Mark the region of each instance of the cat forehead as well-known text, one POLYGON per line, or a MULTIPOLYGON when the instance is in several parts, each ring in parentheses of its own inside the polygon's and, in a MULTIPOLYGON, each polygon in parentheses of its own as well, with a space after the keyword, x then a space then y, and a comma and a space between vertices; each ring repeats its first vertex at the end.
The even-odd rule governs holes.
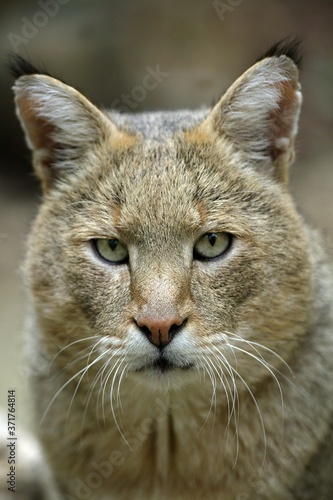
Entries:
POLYGON ((132 233, 145 228, 151 232, 155 226, 160 231, 173 227, 180 231, 186 228, 193 229, 199 227, 201 222, 200 209, 202 205, 198 195, 198 185, 199 179, 194 164, 190 164, 180 144, 170 138, 161 143, 151 138, 147 141, 144 141, 136 148, 121 157, 115 169, 112 156, 108 168, 105 172, 104 179, 100 186, 100 192, 102 199, 109 194, 116 201, 117 209, 117 226, 123 230, 128 230, 132 233))
POLYGON ((119 231, 119 235, 127 235, 145 239, 154 235, 169 237, 173 234, 183 235, 197 231, 223 228, 225 224, 231 229, 235 227, 237 215, 246 210, 252 196, 262 197, 260 186, 253 186, 253 177, 246 174, 237 163, 237 158, 232 159, 229 154, 218 151, 210 144, 205 146, 192 144, 180 134, 161 142, 154 140, 142 140, 135 147, 115 154, 110 151, 89 169, 89 175, 80 182, 79 191, 74 186, 70 191, 71 196, 70 211, 73 207, 80 207, 80 199, 89 201, 80 212, 85 220, 98 221, 106 235, 115 227, 119 231))
MULTIPOLYGON (((227 195, 237 185, 236 178, 240 183, 243 176, 234 160, 228 155, 221 154, 212 145, 194 144, 188 141, 183 134, 175 134, 160 141, 151 138, 142 140, 133 148, 114 154, 109 150, 109 156, 96 167, 101 169, 102 174, 99 186, 102 192, 109 189, 121 205, 128 205, 142 211, 146 206, 150 210, 156 210, 158 206, 185 206, 199 200, 207 202, 211 199, 217 200, 227 195)), ((91 177, 96 177, 96 169, 91 177)))
POLYGON ((80 213, 86 218, 103 220, 103 226, 108 234, 109 221, 122 233, 151 235, 152 233, 165 234, 183 233, 187 231, 224 227, 224 222, 228 219, 228 227, 233 228, 238 214, 245 213, 251 205, 251 211, 255 210, 253 200, 259 200, 259 204, 262 208, 268 200, 263 200, 266 186, 255 172, 243 165, 244 159, 225 137, 219 137, 218 141, 210 140, 210 136, 196 132, 206 112, 201 111, 193 115, 187 112, 145 113, 131 116, 117 114, 117 127, 132 134, 137 139, 127 147, 114 149, 112 141, 104 143, 103 148, 98 147, 84 161, 79 183, 75 182, 66 190, 75 206, 81 199, 89 201, 90 205, 84 204, 85 210, 80 213), (89 205, 91 210, 86 211, 89 205))
POLYGON ((108 112, 107 115, 118 128, 135 134, 139 133, 145 140, 163 141, 163 139, 168 138, 178 131, 191 129, 201 122, 209 114, 209 109, 195 110, 195 111, 183 109, 185 110, 168 111, 148 112, 134 114, 113 112, 108 112))

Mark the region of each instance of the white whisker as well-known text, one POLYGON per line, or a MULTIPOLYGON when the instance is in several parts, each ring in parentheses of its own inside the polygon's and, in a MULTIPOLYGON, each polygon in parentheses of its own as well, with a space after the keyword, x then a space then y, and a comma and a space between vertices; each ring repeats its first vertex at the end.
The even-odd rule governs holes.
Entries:
MULTIPOLYGON (((95 387, 100 379, 102 380, 103 375, 109 364, 112 358, 108 358, 98 371, 90 385, 85 401, 85 407, 81 422, 81 429, 83 429, 84 423, 88 409, 90 401, 94 392, 95 387)), ((97 403, 97 407, 98 407, 98 403, 102 386, 102 384, 101 383, 100 388, 98 394, 97 403)), ((107 354, 109 353, 110 349, 108 349, 106 353, 107 354)), ((104 417, 104 424, 105 422, 105 415, 103 415, 104 417)), ((97 409, 98 412, 98 408, 97 409)))
POLYGON ((102 353, 90 363, 89 362, 91 355, 91 351, 88 357, 88 363, 84 370, 83 371, 73 393, 68 409, 67 413, 66 422, 67 423, 72 406, 76 395, 82 380, 90 368, 96 364, 101 359, 106 355, 108 351, 106 351, 102 353))
POLYGON ((114 373, 110 390, 110 401, 111 411, 117 428, 121 436, 129 448, 132 450, 131 446, 130 445, 126 439, 117 419, 114 406, 113 403, 113 393, 115 382, 117 375, 118 372, 124 362, 124 358, 118 360, 115 366, 118 365, 114 373))
POLYGON ((235 374, 241 381, 244 385, 248 392, 255 406, 260 420, 261 426, 263 433, 264 445, 264 449, 263 460, 261 466, 261 471, 263 469, 266 458, 267 446, 267 439, 265 427, 263 417, 260 408, 256 399, 251 389, 242 376, 230 365, 232 370, 235 374))
MULTIPOLYGON (((79 339, 78 339, 66 345, 58 351, 54 357, 52 359, 50 363, 50 368, 58 356, 62 354, 64 351, 77 344, 81 342, 93 340, 96 340, 96 336, 89 336, 91 337, 87 337, 79 339)), ((85 349, 89 349, 91 347, 89 346, 85 349)))
POLYGON ((211 413, 213 406, 216 411, 216 379, 211 367, 208 362, 208 358, 202 357, 202 361, 204 362, 203 368, 204 368, 205 373, 207 373, 212 385, 212 394, 209 408, 208 413, 204 422, 200 429, 199 428, 198 434, 199 434, 207 422, 211 413))
MULTIPOLYGON (((105 394, 107 385, 110 378, 113 372, 122 360, 118 358, 105 377, 101 379, 101 386, 98 397, 99 400, 101 390, 102 388, 102 403, 101 403, 103 415, 104 423, 105 421, 105 394)), ((122 350, 123 349, 119 348, 112 354, 107 365, 108 366, 109 366, 114 357, 118 355, 122 350)), ((102 378, 104 375, 104 369, 103 371, 102 378)), ((112 406, 112 401, 111 404, 112 406)))
POLYGON ((120 389, 123 377, 125 376, 123 375, 127 372, 127 368, 125 365, 124 367, 121 374, 119 378, 118 384, 117 395, 117 407, 119 407, 121 412, 123 413, 123 409, 120 394, 120 389))
POLYGON ((281 385, 275 374, 272 369, 271 369, 263 358, 261 359, 256 356, 253 354, 237 346, 232 346, 234 350, 235 349, 249 356, 255 360, 259 363, 266 369, 267 369, 270 374, 274 380, 278 388, 280 396, 281 402, 282 422, 284 419, 284 400, 281 385))
MULTIPOLYGON (((232 380, 233 390, 232 390, 228 380, 224 372, 224 377, 226 381, 228 388, 229 393, 232 399, 232 406, 230 410, 228 394, 224 383, 223 386, 227 397, 228 419, 224 435, 226 435, 227 442, 226 450, 228 445, 229 439, 229 433, 231 420, 233 415, 234 422, 236 443, 236 450, 235 459, 233 467, 235 467, 238 459, 239 449, 239 434, 238 430, 239 414, 239 397, 236 383, 232 368, 230 364, 225 356, 217 346, 213 344, 212 347, 218 352, 219 356, 215 353, 208 349, 213 355, 222 365, 222 373, 224 368, 231 379, 232 380)), ((234 355, 235 358, 235 352, 234 355)))
POLYGON ((220 368, 220 372, 217 368, 213 362, 213 361, 208 358, 207 359, 209 362, 212 368, 215 372, 217 376, 220 381, 223 388, 226 396, 228 413, 228 419, 230 416, 230 404, 229 393, 231 389, 229 383, 226 378, 223 371, 223 363, 214 352, 206 346, 206 348, 213 356, 218 362, 222 364, 222 368, 220 368), (227 383, 228 387, 228 391, 227 389, 226 384, 227 383), (224 378, 226 382, 225 384, 224 378))
POLYGON ((235 380, 232 372, 229 366, 229 362, 223 353, 214 345, 211 346, 218 352, 219 356, 206 346, 206 348, 222 366, 219 374, 219 378, 222 384, 226 394, 227 399, 228 415, 228 426, 230 421, 232 414, 235 410, 235 406, 236 402, 235 397, 238 396, 237 389, 235 384, 235 380), (225 374, 224 369, 230 377, 233 383, 233 390, 232 390, 228 379, 225 374), (230 408, 229 393, 232 400, 232 406, 230 410, 230 408), (226 387, 225 383, 227 385, 227 389, 226 387), (222 378, 223 375, 224 381, 222 378))
MULTIPOLYGON (((44 422, 46 416, 52 405, 61 392, 77 377, 82 373, 87 371, 88 370, 90 366, 87 367, 85 366, 71 377, 71 378, 66 381, 56 393, 51 400, 47 406, 45 411, 42 417, 41 422, 44 422)), ((91 367, 95 362, 94 360, 91 364, 91 367)))
MULTIPOLYGON (((245 342, 246 343, 250 346, 261 356, 263 355, 255 348, 257 347, 264 350, 268 352, 279 360, 286 368, 290 373, 293 378, 295 378, 295 376, 290 366, 281 356, 271 349, 264 345, 260 343, 246 339, 242 338, 242 337, 237 335, 234 333, 228 332, 227 336, 233 336, 235 341, 245 342)), ((280 371, 281 375, 283 375, 280 371)))

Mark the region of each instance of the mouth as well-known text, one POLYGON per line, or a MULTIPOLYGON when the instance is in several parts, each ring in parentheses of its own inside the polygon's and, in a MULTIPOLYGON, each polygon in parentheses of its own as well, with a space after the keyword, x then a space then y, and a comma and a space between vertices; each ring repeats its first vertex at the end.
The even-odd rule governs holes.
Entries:
POLYGON ((155 361, 151 367, 152 368, 162 373, 164 373, 172 370, 176 368, 178 368, 173 363, 162 357, 159 358, 159 359, 155 361))
POLYGON ((170 372, 177 369, 186 370, 190 370, 193 366, 192 364, 180 365, 174 363, 170 361, 166 358, 162 356, 159 357, 159 358, 152 363, 149 364, 139 369, 140 372, 153 370, 156 374, 156 372, 161 373, 165 373, 170 372))

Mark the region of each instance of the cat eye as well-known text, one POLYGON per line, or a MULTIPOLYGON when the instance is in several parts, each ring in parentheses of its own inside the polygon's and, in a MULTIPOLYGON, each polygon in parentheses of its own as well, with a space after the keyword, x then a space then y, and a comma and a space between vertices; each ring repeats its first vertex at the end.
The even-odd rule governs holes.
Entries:
POLYGON ((128 261, 129 256, 128 251, 126 247, 120 240, 116 239, 94 239, 93 242, 94 247, 99 256, 108 262, 118 264, 122 264, 128 261))
POLYGON ((194 247, 194 258, 201 260, 207 260, 216 258, 224 254, 230 247, 232 238, 231 234, 224 232, 211 232, 203 235, 196 243, 194 247))

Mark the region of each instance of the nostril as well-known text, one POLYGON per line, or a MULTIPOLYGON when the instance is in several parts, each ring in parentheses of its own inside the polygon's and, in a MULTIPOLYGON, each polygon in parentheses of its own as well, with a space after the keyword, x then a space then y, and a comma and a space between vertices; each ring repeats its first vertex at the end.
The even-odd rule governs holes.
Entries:
POLYGON ((150 338, 152 334, 151 333, 151 332, 147 326, 141 326, 135 321, 139 328, 142 333, 149 338, 150 338))
POLYGON ((169 333, 171 336, 172 337, 180 331, 186 325, 187 321, 187 319, 185 319, 179 324, 172 324, 169 330, 169 333))
POLYGON ((166 317, 155 318, 148 315, 141 315, 134 319, 141 332, 149 339, 149 341, 157 347, 162 348, 171 342, 174 336, 185 326, 187 319, 183 319, 177 315, 166 317))

